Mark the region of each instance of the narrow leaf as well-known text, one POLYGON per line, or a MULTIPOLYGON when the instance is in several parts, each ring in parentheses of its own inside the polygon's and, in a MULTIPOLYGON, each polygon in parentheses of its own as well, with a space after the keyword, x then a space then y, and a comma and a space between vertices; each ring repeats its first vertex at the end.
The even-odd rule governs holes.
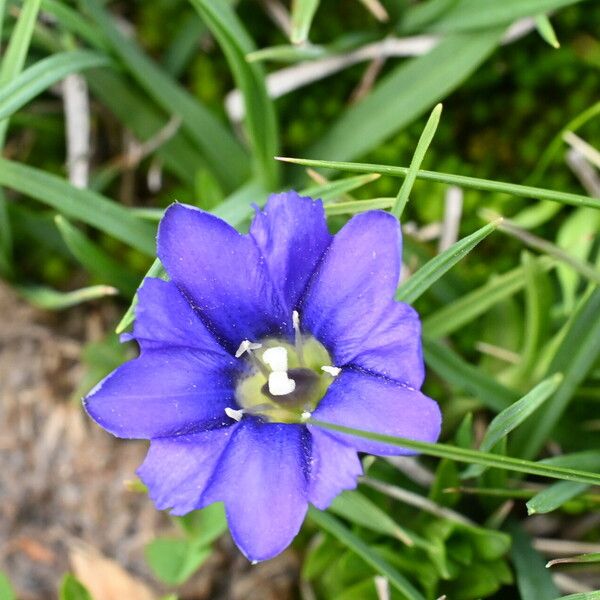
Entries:
POLYGON ((550 20, 546 14, 540 14, 535 18, 536 28, 540 36, 552 47, 556 49, 560 48, 560 44, 557 37, 554 29, 550 20))
POLYGON ((546 566, 549 567, 553 566, 557 564, 570 564, 593 563, 600 562, 600 553, 590 553, 588 554, 583 554, 564 558, 554 559, 548 562, 546 566))
POLYGON ((526 503, 528 514, 542 514, 551 512, 558 509, 570 500, 586 491, 588 487, 586 484, 562 481, 552 485, 537 494, 526 503))
POLYGON ((319 0, 293 0, 291 13, 292 27, 290 39, 293 44, 301 44, 307 40, 310 27, 315 13, 319 4, 319 0))
POLYGON ((119 291, 112 287, 104 285, 96 285, 68 292, 62 292, 41 286, 17 286, 16 289, 21 295, 33 305, 46 310, 62 310, 81 303, 117 294, 119 291))
MULTIPOLYGON (((315 198, 319 198, 326 202, 330 201, 342 195, 359 188, 380 178, 381 176, 377 174, 368 174, 345 178, 328 182, 321 185, 317 185, 306 188, 298 193, 315 198)), ((326 203, 326 210, 328 206, 326 203)))

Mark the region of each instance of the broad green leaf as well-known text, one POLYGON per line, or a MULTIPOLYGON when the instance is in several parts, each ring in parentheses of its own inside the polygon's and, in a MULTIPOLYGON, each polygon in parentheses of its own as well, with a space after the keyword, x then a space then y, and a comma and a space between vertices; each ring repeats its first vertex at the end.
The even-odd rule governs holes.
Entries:
POLYGON ((518 400, 518 394, 512 390, 506 387, 487 374, 481 369, 471 365, 447 346, 438 341, 425 338, 423 344, 425 359, 428 366, 447 382, 474 395, 483 405, 497 412, 501 411, 514 402, 518 400))
POLYGON ((397 590, 409 600, 425 600, 424 596, 396 569, 386 561, 373 549, 360 538, 351 532, 334 517, 326 512, 309 507, 309 516, 313 522, 336 538, 354 552, 379 573, 387 578, 391 586, 397 590))
MULTIPOLYGON (((479 447, 480 451, 487 452, 491 451, 497 443, 505 437, 538 409, 555 391, 563 379, 562 374, 556 374, 541 382, 522 398, 498 414, 490 423, 479 447)), ((486 469, 479 465, 472 465, 462 474, 463 478, 477 477, 486 469)))
POLYGON ((488 31, 449 36, 427 54, 404 62, 383 79, 362 101, 346 110, 324 137, 307 152, 310 156, 346 160, 363 155, 427 111, 451 92, 475 70, 490 54, 500 39, 501 31, 488 31))
POLYGON ((553 566, 557 564, 580 564, 593 563, 600 562, 600 553, 588 553, 564 558, 554 559, 547 563, 547 567, 553 566))
POLYGON ((99 28, 110 45, 113 52, 121 59, 137 82, 168 114, 177 114, 182 120, 183 126, 190 137, 201 150, 212 170, 217 174, 222 185, 228 189, 233 189, 247 177, 247 158, 244 151, 222 123, 196 99, 146 56, 133 41, 125 37, 119 30, 98 0, 79 0, 99 28))
POLYGON ((527 421, 515 437, 514 451, 520 456, 531 458, 537 455, 551 435, 578 387, 590 369, 595 364, 600 352, 600 288, 596 288, 578 311, 560 345, 548 369, 548 373, 559 372, 564 373, 564 379, 551 400, 546 405, 543 413, 527 421))
MULTIPOLYGON (((432 338, 439 338, 454 332, 487 311, 490 307, 520 291, 527 283, 527 270, 523 267, 519 267, 504 274, 492 277, 487 283, 434 313, 423 321, 423 331, 426 336, 432 338)), ((538 259, 539 269, 546 271, 556 264, 546 256, 538 259)))
POLYGON ((556 510, 562 506, 568 501, 586 491, 589 487, 585 484, 561 481, 552 485, 537 494, 526 503, 527 509, 529 515, 547 513, 556 510))
MULTIPOLYGON (((237 85, 243 95, 245 106, 245 120, 248 134, 253 150, 258 178, 267 189, 276 189, 278 180, 278 168, 273 158, 277 154, 278 142, 277 124, 274 106, 267 93, 264 72, 261 66, 255 63, 248 63, 245 55, 254 50, 255 46, 232 8, 225 3, 206 0, 190 0, 219 43, 227 59, 237 85)), ((221 153, 219 158, 229 156, 225 153, 221 153)))
POLYGON ((500 222, 498 221, 484 226, 474 233, 453 244, 446 250, 424 265, 406 281, 399 286, 396 293, 396 300, 412 304, 454 265, 461 260, 484 239, 497 228, 500 222))
MULTIPOLYGON (((520 197, 548 200, 568 205, 579 206, 587 206, 600 210, 600 200, 586 196, 541 188, 453 174, 423 170, 419 170, 416 178, 430 181, 491 192, 504 193, 520 197)), ((295 164, 317 168, 325 168, 358 173, 365 172, 398 177, 405 177, 410 169, 406 167, 401 167, 376 164, 345 162, 283 157, 277 159, 295 164)), ((387 207, 392 205, 391 200, 387 207)))
MULTIPOLYGON (((4 573, 0 572, 0 600, 16 600, 16 596, 13 589, 11 584, 8 578, 4 573)), ((0 8, 4 8, 1 5, 0 8)))
POLYGON ((89 239, 66 219, 60 215, 56 215, 55 221, 65 243, 76 259, 91 273, 106 283, 113 285, 129 296, 133 295, 137 288, 138 277, 129 271, 119 262, 106 253, 103 249, 89 239))
POLYGON ((153 257, 155 249, 155 228, 132 215, 128 209, 92 191, 75 188, 64 179, 35 168, 4 159, 0 159, 0 185, 10 188, 50 206, 65 216, 84 222, 153 257))
POLYGON ((408 546, 414 546, 413 535, 398 525, 389 515, 367 497, 357 491, 345 491, 336 497, 328 510, 356 524, 377 532, 387 535, 399 540, 408 546))
POLYGON ((501 25, 507 25, 516 20, 559 9, 576 3, 581 0, 501 0, 459 0, 434 24, 429 28, 434 31, 451 32, 473 30, 501 25))
POLYGON ((61 310, 88 301, 102 298, 108 296, 112 296, 118 293, 116 289, 112 287, 104 285, 98 285, 67 292, 61 292, 47 287, 18 285, 14 287, 22 296, 32 304, 40 308, 48 310, 61 310))
POLYGON ((178 585, 184 583, 202 564, 212 553, 211 547, 201 546, 189 540, 172 538, 156 538, 145 547, 145 557, 157 577, 162 581, 170 585, 178 585))
POLYGON ((530 537, 514 522, 508 529, 512 537, 511 557, 516 573, 516 580, 521 600, 555 600, 559 593, 553 582, 551 575, 545 567, 543 559, 532 546, 530 537))
POLYGON ((83 584, 70 574, 66 574, 63 578, 60 587, 59 596, 59 600, 93 600, 91 595, 83 585, 83 584))
POLYGON ((588 471, 557 466, 551 463, 541 461, 537 462, 501 455, 497 455, 444 444, 423 442, 405 438, 380 434, 347 427, 320 421, 310 418, 305 423, 340 433, 385 443, 394 446, 417 451, 425 455, 451 459, 460 462, 470 463, 495 468, 570 481, 574 481, 596 485, 600 484, 600 474, 588 471))
POLYGON ((79 72, 83 70, 108 64, 108 59, 102 55, 86 51, 75 51, 56 54, 39 61, 15 77, 7 84, 0 89, 0 120, 5 119, 21 108, 32 99, 71 73, 79 72))
POLYGON ((432 141, 438 126, 442 111, 442 104, 437 104, 432 111, 422 132, 414 153, 406 176, 397 195, 395 202, 391 209, 391 213, 400 219, 407 203, 419 170, 428 149, 432 141))
POLYGON ((546 14, 540 14, 535 18, 536 28, 540 36, 552 47, 556 49, 560 48, 560 44, 557 37, 554 29, 550 20, 546 14))
POLYGON ((292 28, 291 32, 290 39, 293 44, 301 44, 307 40, 310 27, 315 13, 319 5, 319 0, 292 0, 291 19, 292 28))

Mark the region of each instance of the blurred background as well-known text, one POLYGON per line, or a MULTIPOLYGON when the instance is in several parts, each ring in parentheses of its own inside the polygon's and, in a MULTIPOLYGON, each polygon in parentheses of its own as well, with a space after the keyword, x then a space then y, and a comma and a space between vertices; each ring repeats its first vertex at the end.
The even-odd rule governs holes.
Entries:
MULTIPOLYGON (((600 197, 600 4, 595 0, 329 0, 291 3, 281 0, 201 1, 1 0, 2 56, 0 67, 0 335, 0 598, 49 599, 85 598, 69 571, 98 599, 158 598, 172 592, 185 599, 387 598, 372 569, 309 523, 292 548, 276 559, 251 568, 228 539, 219 510, 175 520, 155 510, 134 477, 146 443, 116 441, 86 420, 78 400, 99 380, 137 351, 119 343, 115 330, 153 260, 155 227, 162 209, 176 200, 211 210, 244 231, 250 220, 252 202, 263 204, 269 192, 295 187, 334 203, 396 196, 401 180, 384 176, 344 176, 334 171, 316 171, 272 160, 275 155, 408 166, 429 111, 442 100, 443 116, 424 163, 426 169, 600 197)), ((559 333, 588 297, 588 279, 575 268, 539 268, 539 249, 523 232, 587 264, 597 261, 599 211, 417 180, 403 218, 405 275, 483 224, 491 213, 512 217, 522 237, 496 232, 417 301, 417 309, 430 318, 431 338, 449 337, 452 356, 518 397, 544 375, 559 333), (520 269, 522 283, 453 329, 439 326, 452 315, 438 312, 497 276, 520 269)), ((441 515, 419 524, 420 533, 439 549, 424 555, 398 548, 385 530, 374 531, 339 511, 369 544, 394 557, 397 568, 417 579, 427 598, 447 593, 449 599, 517 598, 514 562, 537 564, 575 542, 574 553, 599 550, 598 502, 526 520, 522 554, 516 558, 498 532, 511 509, 519 522, 525 519, 524 499, 509 498, 511 505, 488 498, 442 494, 433 484, 434 461, 403 468, 379 460, 374 473, 463 513, 483 528, 467 534, 441 515)), ((446 441, 468 433, 478 441, 495 409, 455 376, 458 368, 438 346, 429 348, 427 392, 444 406, 446 441)), ((599 349, 591 344, 570 397, 575 398, 549 445, 532 455, 597 450, 599 349)), ((545 580, 551 591, 538 599, 600 587, 597 570, 545 580)), ((403 524, 414 518, 414 507, 367 494, 373 504, 403 524)), ((329 220, 333 230, 342 226, 348 216, 342 209, 329 220)), ((502 489, 504 479, 486 485, 502 489)))

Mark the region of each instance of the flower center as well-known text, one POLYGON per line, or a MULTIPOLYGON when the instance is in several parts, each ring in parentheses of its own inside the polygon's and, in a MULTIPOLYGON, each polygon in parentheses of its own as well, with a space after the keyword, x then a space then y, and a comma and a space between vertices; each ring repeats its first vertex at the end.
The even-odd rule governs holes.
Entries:
POLYGON ((331 359, 326 349, 314 338, 300 333, 297 312, 294 316, 295 340, 293 344, 286 340, 275 338, 267 338, 259 344, 244 340, 236 354, 239 359, 248 361, 252 368, 251 373, 238 382, 235 392, 238 409, 227 408, 226 412, 230 417, 239 420, 246 414, 258 415, 271 422, 297 422, 310 416, 339 372, 338 368, 331 366, 331 359))

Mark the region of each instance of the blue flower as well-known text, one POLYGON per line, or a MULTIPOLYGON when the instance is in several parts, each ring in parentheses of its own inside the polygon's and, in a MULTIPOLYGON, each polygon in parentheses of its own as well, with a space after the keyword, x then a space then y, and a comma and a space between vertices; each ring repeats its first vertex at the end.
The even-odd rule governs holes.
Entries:
POLYGON ((312 414, 318 420, 374 432, 430 442, 438 439, 441 417, 437 404, 419 391, 424 378, 419 319, 413 308, 393 300, 399 277, 401 237, 397 220, 388 213, 373 210, 354 217, 333 237, 328 231, 322 203, 291 192, 272 196, 263 211, 257 211, 248 235, 242 235, 214 215, 180 204, 170 206, 159 226, 158 255, 171 281, 147 278, 140 290, 133 337, 141 347, 140 356, 117 369, 93 389, 83 404, 94 421, 118 437, 150 439, 149 453, 138 471, 157 507, 181 515, 219 501, 224 502, 231 533, 240 550, 251 560, 267 560, 285 549, 299 531, 309 503, 324 510, 341 490, 353 489, 362 470, 357 452, 387 455, 411 453, 379 442, 327 431, 301 421, 312 414))

